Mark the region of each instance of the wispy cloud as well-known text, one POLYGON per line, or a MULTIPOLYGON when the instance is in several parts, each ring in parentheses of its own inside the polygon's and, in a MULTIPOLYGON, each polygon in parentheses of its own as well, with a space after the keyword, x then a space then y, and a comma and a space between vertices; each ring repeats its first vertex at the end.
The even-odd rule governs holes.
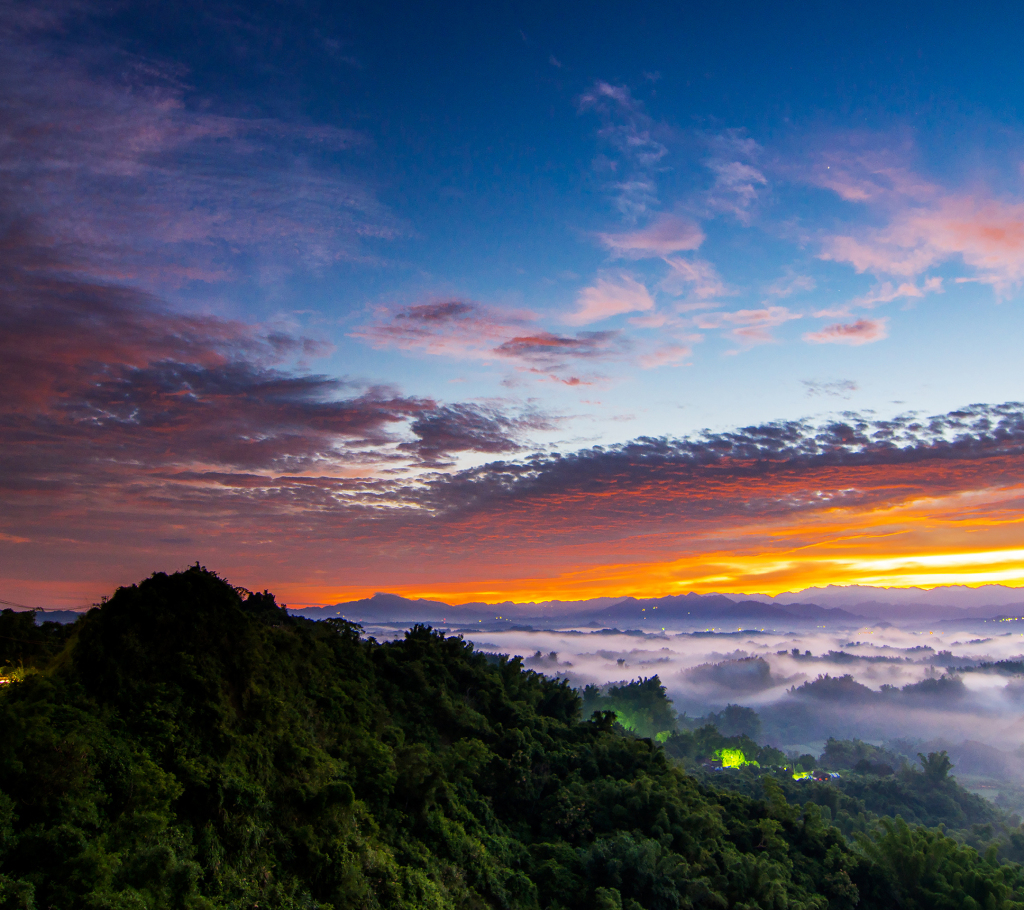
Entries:
POLYGON ((769 284, 764 289, 764 293, 768 298, 782 299, 790 297, 794 294, 812 291, 818 286, 813 277, 788 271, 784 276, 769 284))
POLYGON ((173 66, 120 53, 110 67, 97 66, 99 50, 78 48, 63 39, 59 54, 45 31, 31 30, 0 44, 0 178, 8 205, 44 228, 66 265, 95 276, 169 290, 192 281, 219 282, 245 274, 326 266, 341 259, 370 261, 379 255, 374 242, 393 238, 404 230, 376 197, 371 185, 354 175, 348 153, 363 154, 372 144, 362 131, 279 119, 227 116, 210 112, 186 87, 183 74, 173 66))
POLYGON ((476 359, 493 359, 495 348, 511 337, 535 327, 535 316, 527 311, 508 311, 461 299, 448 299, 428 302, 395 309, 379 308, 372 322, 352 332, 350 336, 365 340, 375 347, 405 350, 419 350, 432 355, 476 359))
POLYGON ((654 301, 646 287, 634 278, 624 273, 620 273, 614 276, 599 278, 593 285, 582 290, 578 297, 576 311, 565 317, 567 323, 573 325, 584 325, 626 313, 651 311, 654 307, 654 301))
POLYGON ((636 259, 663 257, 673 253, 698 249, 706 237, 697 224, 690 220, 670 215, 661 215, 655 219, 645 228, 639 230, 621 233, 601 233, 597 235, 601 243, 611 250, 615 255, 625 258, 636 259))
POLYGON ((776 341, 772 333, 773 329, 791 320, 801 318, 800 314, 791 312, 788 308, 780 306, 771 306, 758 309, 744 309, 731 312, 715 312, 698 314, 694 318, 695 325, 704 330, 725 329, 730 337, 741 344, 744 348, 776 341))
POLYGON ((808 179, 837 193, 845 200, 872 206, 887 220, 883 226, 830 235, 822 242, 821 259, 849 263, 859 272, 869 272, 879 276, 914 279, 935 266, 957 259, 973 271, 972 277, 991 286, 1002 296, 1024 281, 1024 203, 996 198, 983 188, 972 192, 950 191, 917 177, 908 169, 893 163, 889 155, 867 154, 847 157, 832 155, 832 164, 816 170, 808 179))
POLYGON ((822 396, 849 399, 853 393, 859 389, 859 384, 852 380, 802 380, 801 382, 804 386, 808 397, 822 396))
POLYGON ((930 293, 942 293, 942 278, 934 277, 926 279, 921 286, 907 281, 896 285, 890 282, 884 282, 865 295, 855 298, 850 302, 852 306, 867 308, 872 308, 880 304, 903 298, 919 299, 930 293))
POLYGON ((540 365, 549 370, 559 369, 566 365, 566 361, 601 357, 621 351, 623 341, 621 333, 615 331, 581 332, 573 336, 558 335, 544 331, 538 331, 533 333, 514 337, 495 348, 495 353, 513 359, 540 365))
MULTIPOLYGON (((898 198, 921 202, 935 198, 939 191, 938 186, 916 175, 905 163, 901 157, 906 151, 906 142, 895 141, 896 148, 883 151, 877 147, 882 144, 877 136, 866 134, 846 134, 832 139, 832 146, 817 153, 815 164, 803 173, 803 179, 812 184, 833 191, 845 201, 859 203, 877 202, 882 203, 898 198)), ((891 136, 884 143, 893 143, 891 136)))
POLYGON ((744 225, 750 223, 754 207, 769 182, 756 162, 762 150, 759 144, 739 130, 731 130, 710 136, 707 140, 712 155, 704 162, 714 175, 714 183, 706 199, 711 209, 731 214, 744 225))
POLYGON ((638 218, 657 205, 658 197, 654 176, 668 152, 663 135, 664 129, 651 118, 640 101, 634 98, 628 87, 599 81, 579 98, 579 111, 595 111, 603 121, 598 136, 610 147, 615 157, 598 160, 599 169, 614 174, 608 186, 615 191, 617 206, 622 214, 633 219, 638 218))
POLYGON ((882 340, 888 336, 887 325, 887 317, 873 319, 862 318, 850 323, 835 323, 817 331, 808 332, 803 335, 803 339, 808 342, 818 344, 830 343, 857 346, 882 340))
POLYGON ((929 293, 943 293, 943 278, 933 277, 925 280, 920 286, 912 282, 903 282, 898 285, 888 281, 882 282, 863 295, 856 297, 842 305, 823 308, 811 314, 817 318, 846 318, 851 316, 853 309, 873 309, 880 305, 900 299, 922 299, 929 293))
MULTIPOLYGON (((580 385, 588 383, 592 377, 560 375, 562 371, 579 369, 572 365, 577 362, 621 357, 629 348, 628 340, 618 331, 585 331, 574 334, 556 334, 541 327, 533 314, 525 311, 507 311, 473 302, 455 299, 414 305, 395 310, 379 309, 373 322, 351 333, 353 337, 365 340, 376 347, 423 352, 430 355, 472 360, 501 361, 530 373, 557 373, 553 378, 565 384, 580 385)), ((624 294, 632 290, 626 284, 624 294)))
POLYGON ((686 344, 670 343, 658 346, 639 357, 639 362, 646 370, 665 366, 678 366, 684 363, 692 353, 692 348, 686 344))
POLYGON ((151 496, 159 486, 171 498, 192 495, 199 475, 322 476, 341 483, 356 470, 367 475, 415 461, 436 464, 454 452, 519 452, 529 431, 551 425, 535 406, 522 413, 515 404, 440 403, 428 398, 406 395, 391 387, 309 372, 300 363, 330 351, 325 342, 284 331, 280 327, 175 312, 152 295, 67 274, 48 246, 33 246, 32 234, 10 230, 0 238, 0 356, 5 394, 0 405, 0 440, 4 496, 12 514, 35 497, 60 488, 84 499, 108 495, 112 488, 135 485, 151 496))
POLYGON ((680 257, 668 257, 664 260, 671 268, 670 274, 662 280, 660 287, 667 293, 679 296, 685 294, 690 297, 703 301, 728 295, 732 292, 721 278, 713 264, 705 260, 697 259, 687 259, 680 257))

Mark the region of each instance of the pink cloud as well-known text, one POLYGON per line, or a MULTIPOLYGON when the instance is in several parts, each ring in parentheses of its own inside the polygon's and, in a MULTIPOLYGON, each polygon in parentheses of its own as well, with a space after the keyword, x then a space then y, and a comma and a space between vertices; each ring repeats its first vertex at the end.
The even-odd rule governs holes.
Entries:
POLYGON ((838 323, 830 325, 819 331, 805 333, 802 338, 808 342, 818 344, 832 343, 857 346, 881 340, 888 336, 887 327, 887 317, 876 319, 859 319, 851 324, 838 323))
POLYGON ((630 324, 639 328, 660 328, 670 323, 671 318, 669 315, 663 312, 653 312, 646 315, 631 317, 628 321, 630 324))
POLYGON ((915 176, 906 169, 860 157, 817 172, 810 181, 829 188, 848 201, 868 203, 888 213, 888 223, 881 227, 826 238, 819 256, 825 260, 850 263, 857 271, 913 279, 932 267, 957 258, 976 272, 976 278, 1003 295, 1024 280, 1024 204, 996 199, 982 189, 974 193, 950 193, 915 176))
POLYGON ((854 299, 849 305, 864 308, 872 308, 880 304, 903 298, 923 298, 929 293, 942 293, 942 277, 933 277, 928 279, 920 286, 910 282, 903 282, 897 286, 890 282, 884 282, 865 295, 854 299))
POLYGON ((648 369, 664 366, 671 366, 680 365, 692 354, 692 349, 685 345, 673 343, 661 346, 639 358, 641 366, 648 369))
POLYGON ((776 340, 771 333, 772 329, 788 321, 801 318, 801 314, 793 313, 785 307, 772 306, 760 309, 746 309, 733 312, 717 312, 701 314, 693 318, 695 323, 700 329, 727 329, 730 336, 745 347, 758 344, 771 343, 776 340))
POLYGON ((938 195, 939 187, 922 179, 900 163, 892 153, 864 149, 857 154, 826 152, 820 164, 807 175, 808 182, 834 192, 846 201, 855 202, 884 201, 899 197, 920 202, 938 195))
POLYGON ((599 278, 593 286, 584 289, 579 294, 577 311, 565 317, 565 322, 572 325, 583 325, 603 320, 616 315, 633 312, 645 312, 654 309, 654 302, 646 287, 628 275, 623 273, 613 278, 599 278))
POLYGON ((861 240, 850 236, 837 236, 827 240, 820 255, 821 259, 852 264, 858 273, 868 272, 909 277, 915 276, 936 264, 938 260, 935 251, 926 247, 909 248, 894 242, 877 231, 873 236, 861 240))
POLYGON ((431 355, 473 360, 503 360, 512 362, 520 372, 531 373, 572 386, 589 384, 594 377, 547 375, 578 368, 572 364, 581 360, 619 357, 629 348, 628 343, 618 331, 584 331, 566 335, 549 332, 539 327, 533 314, 523 311, 505 311, 468 301, 453 299, 419 304, 396 310, 380 309, 374 322, 353 332, 351 336, 365 340, 375 347, 424 352, 431 355))
POLYGON ((495 349, 494 353, 507 357, 546 365, 547 369, 555 369, 565 358, 588 358, 610 353, 618 347, 620 337, 618 332, 583 332, 575 336, 556 335, 546 331, 537 331, 532 333, 511 338, 495 349))
POLYGON ((686 294, 701 300, 727 295, 731 293, 711 263, 701 259, 685 259, 681 257, 665 258, 665 262, 671 267, 672 271, 661 283, 661 287, 665 292, 676 295, 686 294))
POLYGON ((704 241, 705 235, 695 223, 675 216, 663 215, 644 229, 623 233, 601 233, 597 235, 600 241, 616 255, 624 258, 637 259, 667 256, 672 253, 697 249, 704 241))
POLYGON ((758 197, 759 187, 767 186, 767 179, 757 168, 739 161, 712 161, 708 165, 716 175, 715 188, 720 194, 728 194, 734 197, 731 208, 735 215, 743 215, 758 197))

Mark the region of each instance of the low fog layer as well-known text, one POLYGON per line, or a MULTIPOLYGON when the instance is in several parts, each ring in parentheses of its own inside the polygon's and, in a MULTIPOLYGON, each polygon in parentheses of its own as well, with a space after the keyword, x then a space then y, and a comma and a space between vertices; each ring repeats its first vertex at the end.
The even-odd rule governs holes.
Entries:
MULTIPOLYGON (((842 739, 858 738, 877 743, 902 739, 905 748, 948 748, 958 763, 958 773, 1024 783, 1024 697, 1024 661, 1024 622, 986 623, 987 632, 939 629, 924 631, 872 625, 844 631, 822 629, 790 633, 751 631, 723 633, 669 631, 653 633, 585 629, 554 631, 465 627, 460 631, 482 651, 523 656, 525 666, 548 675, 565 677, 577 688, 659 675, 685 724, 735 703, 752 708, 760 715, 759 741, 791 752, 819 748, 830 735, 842 739)), ((398 632, 381 627, 366 630, 381 637, 398 632)))

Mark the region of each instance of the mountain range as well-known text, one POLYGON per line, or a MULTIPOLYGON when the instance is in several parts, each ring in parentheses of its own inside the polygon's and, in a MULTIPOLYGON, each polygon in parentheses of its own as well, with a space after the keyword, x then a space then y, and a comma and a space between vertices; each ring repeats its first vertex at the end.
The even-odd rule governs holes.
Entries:
MULTIPOLYGON (((685 594, 642 599, 631 597, 600 597, 577 601, 555 600, 536 602, 469 603, 457 605, 426 599, 409 599, 396 594, 379 592, 368 598, 324 606, 293 609, 291 613, 317 619, 338 616, 361 622, 409 624, 419 622, 453 626, 514 623, 538 626, 587 624, 652 629, 662 625, 727 627, 737 622, 759 627, 769 624, 843 624, 884 621, 919 623, 1024 616, 1024 589, 994 584, 973 588, 955 584, 931 589, 831 585, 772 595, 743 593, 685 594)), ((38 621, 73 622, 81 613, 71 610, 39 610, 38 621)))
POLYGON ((735 623, 804 625, 858 622, 863 618, 840 608, 827 608, 809 603, 782 605, 750 599, 735 600, 725 595, 700 595, 692 593, 647 599, 629 597, 619 599, 603 598, 598 601, 572 602, 481 604, 450 605, 439 601, 404 598, 394 594, 378 593, 370 598, 328 606, 298 609, 290 612, 310 618, 340 617, 359 622, 402 623, 426 622, 455 626, 471 624, 517 624, 535 626, 586 623, 590 625, 653 629, 669 624, 673 626, 730 626, 735 623))

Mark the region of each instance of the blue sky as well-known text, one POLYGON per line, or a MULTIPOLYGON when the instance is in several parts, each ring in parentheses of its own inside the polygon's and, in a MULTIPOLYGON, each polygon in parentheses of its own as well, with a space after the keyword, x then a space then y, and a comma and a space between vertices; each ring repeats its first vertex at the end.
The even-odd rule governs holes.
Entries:
MULTIPOLYGON (((591 457, 591 446, 654 445, 711 432, 758 440, 803 420, 793 438, 847 439, 834 425, 874 427, 871 445, 892 445, 887 420, 897 417, 906 451, 970 437, 977 451, 1005 442, 1020 389, 1021 282, 1024 278, 1024 147, 1021 117, 1020 7, 909 4, 545 5, 89 4, 4 4, 1 38, 4 110, 0 170, 4 199, 9 471, 6 569, 30 598, 55 573, 71 599, 126 572, 211 553, 238 572, 250 571, 244 540, 224 538, 223 516, 257 523, 287 515, 277 578, 297 586, 309 560, 339 568, 317 591, 364 586, 440 590, 430 557, 378 564, 364 553, 359 581, 343 581, 367 532, 352 530, 370 508, 382 523, 424 510, 417 484, 476 484, 479 470, 519 473, 530 458, 591 457), (37 517, 56 488, 79 505, 55 525, 37 517), (197 498, 210 497, 211 526, 199 530, 186 519, 197 498), (103 553, 84 528, 102 514, 103 553), (968 428, 956 409, 977 404, 968 428)), ((621 541, 643 533, 644 512, 616 528, 579 558, 613 562, 621 541)), ((466 571, 500 589, 512 570, 467 552, 466 571)), ((543 591, 556 570, 527 562, 525 589, 543 591)), ((961 495, 1010 497, 974 471, 961 495)), ((743 533, 729 522, 694 545, 743 533)), ((659 566, 682 546, 679 536, 658 549, 659 566)), ((913 547, 964 548, 941 535, 913 547)), ((830 490, 853 491, 863 479, 832 480, 830 490)), ((623 583, 594 575, 587 591, 623 583)))
MULTIPOLYGON (((537 442, 606 441, 846 409, 935 411, 1013 396, 1018 249, 998 255, 995 272, 967 262, 955 239, 923 252, 940 224, 908 237, 908 247, 878 239, 861 258, 829 249, 836 236, 871 245, 871 234, 899 233, 917 212, 939 221, 952 210, 970 222, 989 203, 997 230, 1020 216, 1019 56, 1013 46, 1015 10, 985 18, 914 4, 855 9, 806 4, 696 9, 608 5, 553 13, 547 6, 430 9, 374 4, 339 13, 313 7, 284 13, 275 8, 161 11, 129 6, 110 20, 91 20, 112 55, 138 54, 189 114, 272 121, 312 132, 325 126, 349 134, 343 148, 298 135, 263 180, 288 175, 295 217, 306 217, 295 197, 316 193, 320 181, 340 182, 359 196, 346 214, 327 202, 309 239, 257 237, 218 257, 232 269, 231 279, 158 290, 183 307, 216 307, 245 320, 290 320, 336 348, 316 368, 447 400, 484 397, 529 402, 557 417, 558 430, 538 435, 537 442), (570 339, 583 332, 619 334, 558 359, 554 376, 592 383, 568 388, 539 372, 555 358, 452 357, 452 345, 370 346, 358 333, 391 313, 440 300, 470 301, 494 319, 519 312, 510 337, 540 330, 570 339), (622 252, 602 240, 656 228, 661 218, 704 238, 696 249, 622 252), (573 318, 587 289, 643 309, 582 322, 573 318), (802 337, 860 320, 859 344, 807 343, 802 337), (903 263, 916 250, 923 268, 903 263)), ((248 156, 227 141, 207 165, 227 174, 250 166, 248 156)))

